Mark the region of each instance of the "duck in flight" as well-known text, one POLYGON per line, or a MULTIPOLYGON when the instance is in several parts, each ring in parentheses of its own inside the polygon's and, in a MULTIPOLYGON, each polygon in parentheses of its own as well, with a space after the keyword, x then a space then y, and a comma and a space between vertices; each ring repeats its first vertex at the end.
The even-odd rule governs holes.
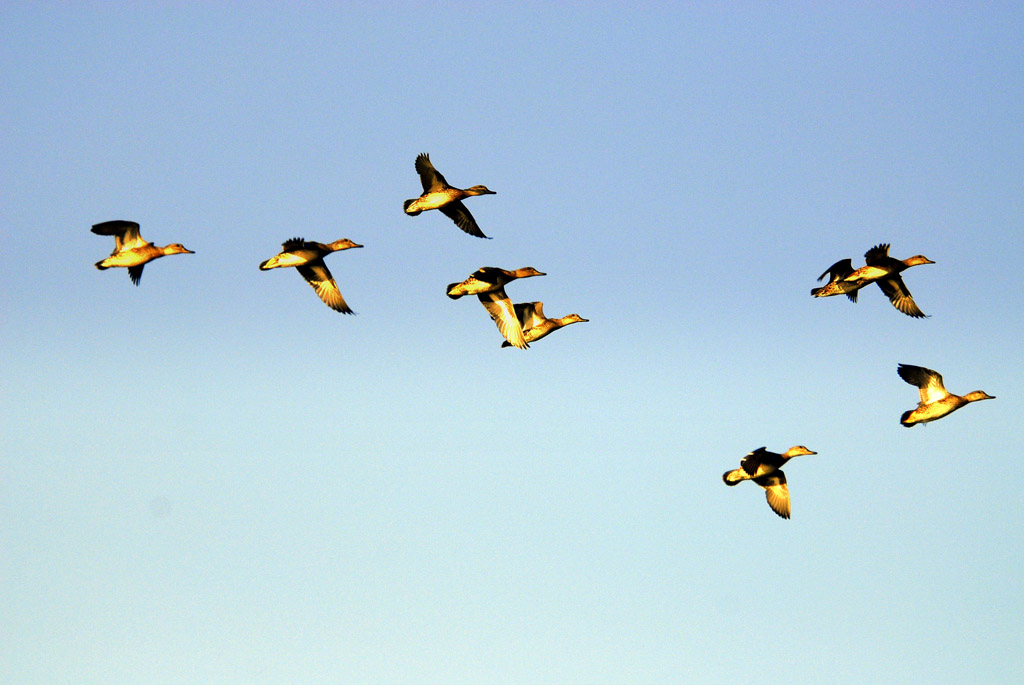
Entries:
POLYGON ((793 457, 804 455, 813 455, 817 453, 801 445, 789 448, 785 453, 781 454, 766 451, 765 447, 761 447, 747 454, 741 461, 741 467, 727 472, 722 477, 726 485, 733 486, 744 480, 752 480, 765 489, 767 502, 772 510, 782 518, 789 519, 791 511, 790 499, 786 477, 781 467, 793 457))
MULTIPOLYGON (((515 303, 514 308, 516 316, 520 323, 526 343, 531 343, 544 337, 556 330, 573 323, 590 321, 575 313, 557 318, 548 318, 543 314, 543 302, 528 302, 524 303, 515 303)), ((507 340, 502 343, 502 347, 509 347, 513 345, 507 340)))
POLYGON ((424 192, 418 198, 406 200, 403 205, 406 215, 415 216, 426 210, 438 209, 453 221, 462 230, 470 235, 481 238, 489 238, 481 230, 473 217, 461 201, 466 197, 497 193, 480 184, 466 189, 461 189, 451 186, 432 164, 427 153, 420 153, 415 160, 415 168, 420 177, 424 192))
POLYGON ((953 412, 971 402, 996 398, 980 390, 971 392, 961 396, 950 393, 944 387, 942 377, 938 372, 924 367, 905 364, 898 364, 898 374, 906 382, 919 388, 920 400, 918 407, 903 413, 899 422, 904 426, 908 427, 937 420, 953 412))
POLYGON ((458 299, 463 296, 476 294, 490 316, 507 342, 520 349, 526 349, 528 345, 523 332, 522 325, 510 300, 504 290, 505 285, 515 279, 547 275, 530 266, 512 270, 507 270, 495 267, 481 267, 462 282, 449 284, 445 293, 452 299, 458 299))
POLYGON ((331 273, 323 261, 324 256, 333 252, 347 249, 364 247, 348 239, 337 240, 327 244, 296 238, 292 238, 282 244, 282 252, 260 264, 260 270, 269 270, 274 268, 295 267, 299 273, 316 292, 317 296, 328 306, 336 311, 346 314, 355 314, 345 301, 331 273))
POLYGON ((160 248, 140 237, 139 226, 137 222, 121 220, 113 220, 92 225, 91 231, 98 235, 115 236, 115 248, 111 255, 95 264, 97 269, 103 270, 113 267, 127 267, 130 280, 138 287, 145 264, 155 259, 172 254, 195 254, 179 243, 174 243, 160 248))
POLYGON ((817 280, 822 280, 827 274, 830 279, 827 285, 810 290, 813 297, 823 297, 844 294, 853 302, 857 302, 857 294, 860 289, 875 282, 897 310, 913 318, 922 318, 926 316, 915 303, 900 274, 910 266, 935 263, 922 255, 917 255, 900 261, 888 255, 890 244, 880 244, 865 252, 866 266, 854 270, 851 259, 844 259, 837 262, 819 276, 817 280))

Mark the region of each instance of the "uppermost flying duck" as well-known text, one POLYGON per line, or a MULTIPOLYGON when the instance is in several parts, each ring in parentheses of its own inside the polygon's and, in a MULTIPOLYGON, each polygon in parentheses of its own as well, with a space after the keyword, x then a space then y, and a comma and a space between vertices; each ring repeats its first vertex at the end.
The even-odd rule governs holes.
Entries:
POLYGON ((163 256, 175 254, 194 254, 178 242, 163 247, 159 247, 143 239, 140 235, 138 222, 119 220, 113 220, 92 225, 91 231, 98 235, 115 236, 115 248, 111 255, 95 264, 96 268, 102 270, 113 267, 127 267, 131 281, 138 287, 145 264, 163 256))
POLYGON ((503 336, 511 345, 521 349, 526 349, 528 345, 523 332, 522 324, 511 301, 504 290, 504 285, 515 279, 547 275, 530 266, 512 270, 507 270, 495 267, 482 267, 469 276, 465 281, 448 285, 446 293, 451 299, 458 299, 462 296, 476 294, 503 336))
POLYGON ((853 302, 857 302, 857 290, 875 282, 897 310, 912 317, 921 318, 927 316, 918 308, 899 273, 912 266, 935 263, 922 255, 915 255, 902 261, 888 256, 890 244, 880 244, 865 252, 866 266, 854 270, 850 259, 839 260, 817 278, 821 281, 828 274, 830 278, 829 283, 824 286, 812 289, 811 294, 815 297, 825 297, 844 294, 853 302))
POLYGON ((459 228, 470 235, 481 238, 488 238, 480 229, 473 217, 461 201, 466 197, 497 193, 480 184, 464 189, 455 188, 434 168, 427 153, 420 153, 415 160, 415 168, 420 177, 424 191, 418 198, 406 200, 403 205, 406 215, 415 216, 426 210, 437 209, 454 221, 459 228))

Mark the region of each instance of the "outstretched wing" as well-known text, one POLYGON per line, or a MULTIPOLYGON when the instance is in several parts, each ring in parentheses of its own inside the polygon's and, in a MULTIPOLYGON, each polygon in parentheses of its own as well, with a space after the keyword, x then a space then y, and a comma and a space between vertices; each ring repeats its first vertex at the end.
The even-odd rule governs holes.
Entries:
POLYGON ((137 222, 121 220, 113 220, 93 225, 91 231, 98 235, 115 236, 115 253, 123 250, 131 249, 147 243, 140 237, 140 227, 137 222))
POLYGON ((425 193, 442 190, 449 186, 445 179, 434 167, 431 162, 427 153, 420 153, 415 160, 415 169, 419 175, 423 189, 425 193))
POLYGON ((453 201, 439 208, 441 212, 452 220, 463 231, 472 236, 482 238, 489 238, 481 230, 471 214, 461 201, 453 201))
POLYGON ((791 511, 789 493, 785 475, 782 470, 777 470, 771 474, 754 479, 754 481, 765 489, 767 502, 773 511, 782 518, 789 519, 791 511))
POLYGON ((916 318, 925 318, 926 316, 919 308, 914 301, 912 296, 902 279, 898 274, 894 273, 893 274, 875 282, 897 310, 909 316, 916 318))
POLYGON ((343 298, 338 287, 329 270, 320 258, 301 266, 296 267, 298 271, 307 282, 316 292, 319 298, 329 307, 339 312, 347 314, 354 314, 343 298))
POLYGON ((887 254, 890 248, 890 244, 880 244, 868 250, 865 254, 865 261, 867 265, 885 267, 890 266, 893 259, 887 254))
POLYGON ((516 315, 524 331, 544 323, 547 319, 543 313, 543 302, 527 302, 514 304, 516 315))
POLYGON ((505 339, 512 345, 521 349, 527 349, 528 345, 525 340, 521 324, 517 317, 513 306, 502 287, 494 291, 478 295, 479 299, 505 339))
POLYGON ((944 387, 941 375, 937 372, 928 368, 905 364, 899 364, 898 369, 898 375, 906 382, 919 388, 921 403, 928 404, 945 398, 949 393, 944 387))
POLYGON ((821 281, 828 274, 830 282, 844 278, 854 271, 851 259, 843 259, 835 263, 819 276, 816 280, 821 281))

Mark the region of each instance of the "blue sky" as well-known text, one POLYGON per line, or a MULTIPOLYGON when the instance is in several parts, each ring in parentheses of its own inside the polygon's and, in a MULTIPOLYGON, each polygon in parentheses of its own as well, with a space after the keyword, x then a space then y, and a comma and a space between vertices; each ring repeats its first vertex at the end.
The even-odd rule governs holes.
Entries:
POLYGON ((236 3, 14 3, 0 9, 2 332, 0 414, 0 671, 8 682, 493 682, 497 683, 1011 681, 1024 677, 1024 502, 1013 466, 1021 439, 1021 219, 1024 208, 1024 13, 1018 5, 838 4, 623 5, 315 4, 299 9, 236 3), (589 319, 520 351, 508 349, 478 303, 445 298, 444 286, 485 265, 546 271, 507 288, 514 301, 542 300, 549 316, 576 312, 589 319), (901 316, 874 288, 856 303, 808 296, 821 270, 884 241, 898 258, 922 253, 936 262, 904 274, 926 320, 901 316), (326 259, 356 317, 329 311, 294 272, 257 270, 291 236, 365 244, 326 259), (400 204, 421 191, 412 161, 424 150, 453 185, 485 184, 498 193, 466 202, 490 241, 469 238, 436 211, 406 218, 400 204), (818 451, 787 466, 794 518, 777 519, 754 484, 725 488, 720 475, 758 445, 780 452, 797 443, 818 451), (937 368, 953 393, 982 389, 999 398, 910 431, 897 423, 918 395, 895 374, 898 362, 937 368), (92 268, 113 246, 88 228, 108 219, 138 220, 147 239, 196 251, 150 263, 137 289, 124 271, 92 268))

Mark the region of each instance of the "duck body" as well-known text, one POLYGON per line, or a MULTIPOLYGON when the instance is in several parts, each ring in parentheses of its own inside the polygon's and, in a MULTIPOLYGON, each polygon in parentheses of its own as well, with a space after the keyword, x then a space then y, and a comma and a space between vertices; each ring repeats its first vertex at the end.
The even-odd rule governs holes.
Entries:
POLYGON ((355 314, 345 301, 331 273, 323 261, 324 256, 336 251, 364 247, 348 239, 342 239, 326 244, 313 241, 307 241, 302 238, 293 238, 282 243, 282 252, 263 262, 259 266, 260 270, 268 270, 276 268, 295 267, 299 273, 316 292, 318 297, 328 306, 336 311, 347 314, 355 314))
MULTIPOLYGON (((557 318, 548 318, 543 314, 543 302, 529 302, 527 303, 518 303, 514 305, 515 314, 521 325, 526 343, 532 343, 569 324, 590 321, 577 314, 572 314, 557 318)), ((508 347, 512 344, 506 340, 502 343, 502 347, 508 347)))
POLYGON ((482 267, 470 275, 467 279, 461 282, 449 284, 445 293, 452 299, 457 299, 465 295, 488 293, 501 288, 513 280, 529 277, 547 275, 531 267, 525 267, 513 270, 508 270, 495 267, 482 267))
POLYGON ((445 293, 452 299, 458 299, 466 295, 477 295, 479 300, 497 326, 502 335, 509 344, 520 349, 526 349, 528 345, 523 333, 523 329, 513 305, 503 288, 507 283, 520 278, 547 275, 530 266, 512 270, 507 270, 495 267, 481 267, 462 282, 449 284, 445 293))
POLYGON ((904 381, 919 388, 920 400, 917 408, 904 412, 901 416, 900 423, 907 428, 922 423, 927 423, 944 417, 971 402, 996 398, 980 390, 971 392, 963 396, 952 394, 945 389, 941 375, 937 372, 928 368, 905 364, 899 364, 898 373, 904 381))
POLYGON ((127 267, 131 281, 136 285, 139 285, 144 265, 155 259, 172 254, 195 254, 179 243, 175 243, 160 247, 143 239, 140 234, 138 222, 120 220, 114 220, 93 225, 91 231, 98 235, 115 236, 115 248, 109 257, 95 263, 96 269, 103 270, 114 267, 127 267))
POLYGON ((791 511, 789 491, 785 475, 781 468, 793 457, 804 455, 813 455, 817 453, 801 445, 789 448, 785 453, 780 454, 767 451, 765 447, 761 447, 749 453, 742 459, 740 468, 725 472, 722 477, 726 485, 734 486, 745 480, 752 480, 764 489, 769 506, 779 516, 789 520, 791 511))
POLYGON ((846 280, 854 271, 851 259, 844 259, 835 263, 819 276, 817 280, 821 281, 828 274, 830 278, 829 282, 824 286, 812 289, 811 294, 815 297, 826 297, 845 293, 852 302, 857 302, 857 291, 867 283, 862 282, 846 280))
POLYGON ((821 281, 827 273, 831 280, 823 287, 811 289, 811 294, 815 297, 825 297, 844 294, 853 302, 857 302, 857 291, 875 282, 897 310, 913 318, 922 318, 926 316, 918 307, 900 275, 907 268, 922 264, 935 264, 921 254, 903 260, 899 260, 889 256, 890 244, 878 244, 865 253, 866 266, 853 270, 851 259, 837 261, 817 279, 821 281))
POLYGON ((407 200, 402 204, 406 215, 415 216, 427 210, 438 209, 452 220, 461 230, 475 237, 486 238, 473 217, 461 201, 467 197, 497 193, 480 184, 465 189, 453 188, 433 166, 427 153, 422 153, 416 157, 415 168, 419 175, 424 192, 417 198, 407 200))

